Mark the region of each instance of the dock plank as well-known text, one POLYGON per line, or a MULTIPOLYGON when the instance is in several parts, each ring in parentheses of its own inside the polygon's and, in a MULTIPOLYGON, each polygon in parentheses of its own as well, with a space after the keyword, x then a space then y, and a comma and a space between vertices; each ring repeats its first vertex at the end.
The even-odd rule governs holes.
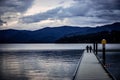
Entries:
POLYGON ((112 79, 104 69, 101 64, 100 64, 98 60, 94 54, 95 53, 87 53, 85 50, 84 52, 84 56, 83 54, 82 60, 79 67, 75 77, 74 80, 112 80, 112 79))

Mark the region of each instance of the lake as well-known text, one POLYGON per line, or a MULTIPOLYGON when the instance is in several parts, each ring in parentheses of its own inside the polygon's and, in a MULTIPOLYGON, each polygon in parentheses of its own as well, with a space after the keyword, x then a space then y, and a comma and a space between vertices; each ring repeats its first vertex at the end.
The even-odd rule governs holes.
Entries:
MULTIPOLYGON (((112 51, 114 52, 108 52, 110 51, 106 52, 106 64, 107 66, 106 67, 109 72, 114 76, 115 79, 116 77, 116 80, 120 80, 120 52, 116 51, 118 52, 112 51)), ((101 60, 102 63, 102 52, 98 52, 99 59, 101 60)))
MULTIPOLYGON (((83 52, 86 47, 86 45, 93 45, 91 44, 1 44, 0 47, 0 75, 1 79, 0 80, 70 80, 72 79, 75 72, 77 65, 78 67, 78 62, 81 57, 83 52)), ((120 72, 119 74, 120 69, 118 65, 120 65, 120 55, 119 57, 120 53, 118 52, 113 52, 111 53, 107 53, 107 63, 110 63, 111 65, 108 69, 117 79, 118 80, 119 80, 119 78, 120 72), (115 61, 112 61, 113 60, 115 61)), ((107 44, 107 49, 114 49, 112 50, 120 49, 120 44, 107 44)), ((100 44, 99 43, 98 47, 100 50, 102 48, 100 44)), ((101 52, 99 52, 99 57, 101 56, 101 52)))

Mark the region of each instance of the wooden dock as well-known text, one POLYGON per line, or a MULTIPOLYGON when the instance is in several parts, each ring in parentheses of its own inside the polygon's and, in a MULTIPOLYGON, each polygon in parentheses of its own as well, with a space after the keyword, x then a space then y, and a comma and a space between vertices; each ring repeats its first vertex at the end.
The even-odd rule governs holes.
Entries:
POLYGON ((88 53, 85 51, 84 50, 83 56, 78 68, 73 80, 113 80, 105 70, 102 66, 93 52, 92 53, 88 53))

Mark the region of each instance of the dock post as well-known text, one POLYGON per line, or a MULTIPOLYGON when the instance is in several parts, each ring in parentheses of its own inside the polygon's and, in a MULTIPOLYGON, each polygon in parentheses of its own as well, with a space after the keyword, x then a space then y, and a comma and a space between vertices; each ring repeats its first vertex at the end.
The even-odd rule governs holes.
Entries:
POLYGON ((105 66, 106 62, 106 56, 105 52, 106 52, 105 48, 105 44, 108 42, 104 39, 102 39, 102 45, 103 57, 103 63, 105 66))
POLYGON ((95 54, 95 41, 93 44, 93 51, 95 54))
POLYGON ((98 46, 97 41, 95 45, 96 46, 95 50, 96 48, 95 52, 96 50, 96 56, 98 53, 98 46))
POLYGON ((105 64, 106 60, 105 51, 105 44, 103 44, 103 63, 105 66, 106 62, 105 64))

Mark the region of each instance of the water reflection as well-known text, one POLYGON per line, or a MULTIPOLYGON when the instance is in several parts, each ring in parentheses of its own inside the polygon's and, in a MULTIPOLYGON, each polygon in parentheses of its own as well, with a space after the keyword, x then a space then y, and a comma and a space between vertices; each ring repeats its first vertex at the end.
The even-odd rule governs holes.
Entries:
POLYGON ((80 57, 83 51, 77 50, 57 50, 55 51, 30 51, 22 52, 18 51, 10 52, 1 52, 0 57, 0 63, 1 61, 0 68, 1 69, 0 72, 1 73, 0 75, 1 79, 0 80, 71 80, 72 77, 78 62, 78 60, 80 57))
MULTIPOLYGON (((106 61, 107 67, 106 67, 108 70, 109 71, 113 74, 112 75, 117 79, 115 80, 120 80, 120 52, 106 52, 106 61)), ((99 52, 99 57, 102 61, 102 52, 99 52)))

